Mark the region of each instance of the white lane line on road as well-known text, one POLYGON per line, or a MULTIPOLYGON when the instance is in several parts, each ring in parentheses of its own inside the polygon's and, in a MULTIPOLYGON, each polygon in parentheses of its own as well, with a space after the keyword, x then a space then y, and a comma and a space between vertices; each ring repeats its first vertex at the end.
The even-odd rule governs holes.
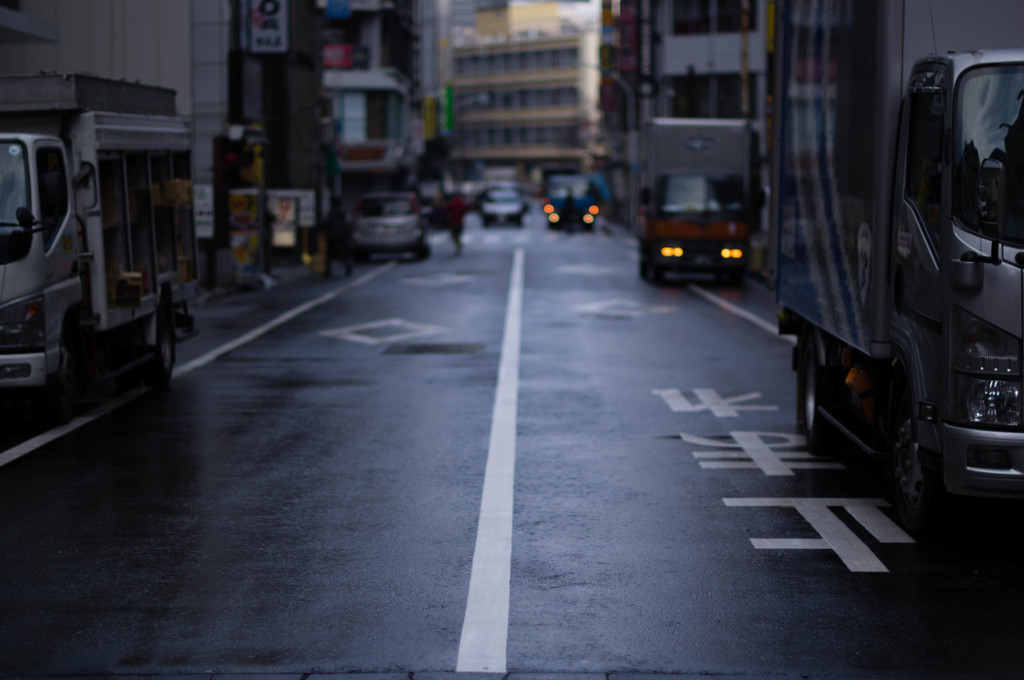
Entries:
MULTIPOLYGON (((239 348, 304 313, 339 296, 352 289, 366 283, 395 266, 395 262, 391 261, 373 270, 335 290, 303 304, 287 312, 234 340, 197 358, 175 370, 172 378, 176 379, 210 363, 220 357, 239 348)), ((151 387, 140 387, 126 392, 110 400, 75 418, 67 424, 53 428, 0 453, 0 468, 80 428, 149 392, 151 387)))
POLYGON ((733 304, 703 288, 694 284, 689 284, 687 288, 706 300, 726 311, 752 323, 759 328, 780 339, 791 344, 796 344, 796 338, 789 336, 779 336, 777 327, 755 315, 733 304))
POLYGON ((180 377, 208 364, 229 353, 257 339, 310 310, 332 300, 350 290, 366 283, 394 267, 396 261, 390 261, 335 290, 308 301, 284 313, 234 340, 195 359, 175 370, 174 377, 180 377))
POLYGON ((143 395, 153 389, 148 387, 139 387, 128 391, 96 407, 83 415, 76 417, 67 424, 48 430, 5 451, 0 454, 0 468, 67 434, 72 432, 143 395))
POLYGON ((522 247, 515 250, 506 315, 504 333, 492 419, 492 425, 466 611, 461 635, 456 672, 506 673, 513 508, 514 474, 516 447, 520 352, 524 279, 524 253, 522 247))

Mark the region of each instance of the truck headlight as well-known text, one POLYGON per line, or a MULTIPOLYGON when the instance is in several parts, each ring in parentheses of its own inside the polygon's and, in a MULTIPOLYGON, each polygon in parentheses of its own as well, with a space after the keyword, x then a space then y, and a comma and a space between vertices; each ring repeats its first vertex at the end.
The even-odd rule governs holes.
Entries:
POLYGON ((970 424, 1019 427, 1021 423, 1021 373, 1020 368, 1021 340, 958 307, 953 307, 952 388, 953 419, 970 424))
POLYGON ((24 349, 45 346, 45 323, 44 302, 42 296, 12 303, 0 308, 0 348, 11 349, 24 349))

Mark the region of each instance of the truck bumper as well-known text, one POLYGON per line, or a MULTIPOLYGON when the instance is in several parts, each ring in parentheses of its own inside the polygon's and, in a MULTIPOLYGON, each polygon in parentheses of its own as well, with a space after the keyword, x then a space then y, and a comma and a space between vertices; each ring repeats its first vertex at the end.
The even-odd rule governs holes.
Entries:
POLYGON ((988 431, 966 428, 945 424, 942 429, 943 445, 943 468, 946 487, 950 492, 963 495, 1001 497, 1024 497, 1024 433, 988 431))
POLYGON ((47 377, 47 361, 45 352, 7 355, 0 357, 0 389, 42 387, 46 385, 47 377))

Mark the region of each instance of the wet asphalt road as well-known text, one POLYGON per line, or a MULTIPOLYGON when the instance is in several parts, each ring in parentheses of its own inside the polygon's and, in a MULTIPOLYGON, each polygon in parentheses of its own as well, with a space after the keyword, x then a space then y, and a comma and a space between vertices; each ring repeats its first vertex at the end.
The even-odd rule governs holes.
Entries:
MULTIPOLYGON (((637 680, 651 676, 766 678, 1020 678, 1023 661, 1018 621, 1024 598, 1019 504, 957 503, 941 535, 912 540, 894 527, 877 468, 836 442, 834 458, 807 458, 796 436, 791 344, 771 334, 776 306, 756 279, 736 288, 698 278, 651 286, 638 279, 634 244, 622 233, 548 234, 535 213, 525 229, 482 229, 472 215, 462 257, 438 234, 432 258, 422 262, 378 260, 360 265, 352 278, 301 278, 271 289, 212 299, 197 310, 201 335, 179 346, 178 373, 169 391, 122 393, 118 407, 57 437, 36 431, 16 405, 8 405, 0 447, 0 572, 0 676, 294 677, 360 673, 361 680, 434 680, 481 671, 573 680, 637 680), (509 521, 509 542, 476 534, 495 517, 509 521), (509 512, 480 513, 486 487, 509 512), (487 461, 514 461, 514 475, 492 474, 487 461), (479 569, 488 587, 470 588, 479 569), (482 602, 486 616, 466 615, 482 602)), ((113 403, 108 398, 82 405, 83 417, 113 403)))

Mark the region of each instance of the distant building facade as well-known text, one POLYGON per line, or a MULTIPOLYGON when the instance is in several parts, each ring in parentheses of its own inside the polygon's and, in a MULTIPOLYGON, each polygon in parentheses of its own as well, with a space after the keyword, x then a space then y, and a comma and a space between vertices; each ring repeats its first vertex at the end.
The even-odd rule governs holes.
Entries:
POLYGON ((419 44, 418 22, 421 16, 413 0, 349 0, 343 12, 332 12, 332 3, 318 0, 325 8, 322 84, 325 98, 330 104, 331 128, 327 144, 332 155, 328 169, 335 181, 330 186, 331 192, 341 196, 345 207, 350 209, 363 192, 409 188, 413 181, 418 152, 419 86, 418 52, 419 44))
POLYGON ((522 182, 536 177, 541 168, 554 165, 585 171, 592 167, 598 120, 597 103, 600 75, 597 69, 598 37, 595 26, 580 26, 567 18, 558 2, 534 3, 491 3, 477 12, 474 41, 453 47, 452 113, 453 117, 452 160, 461 179, 475 179, 491 167, 513 168, 522 182))

